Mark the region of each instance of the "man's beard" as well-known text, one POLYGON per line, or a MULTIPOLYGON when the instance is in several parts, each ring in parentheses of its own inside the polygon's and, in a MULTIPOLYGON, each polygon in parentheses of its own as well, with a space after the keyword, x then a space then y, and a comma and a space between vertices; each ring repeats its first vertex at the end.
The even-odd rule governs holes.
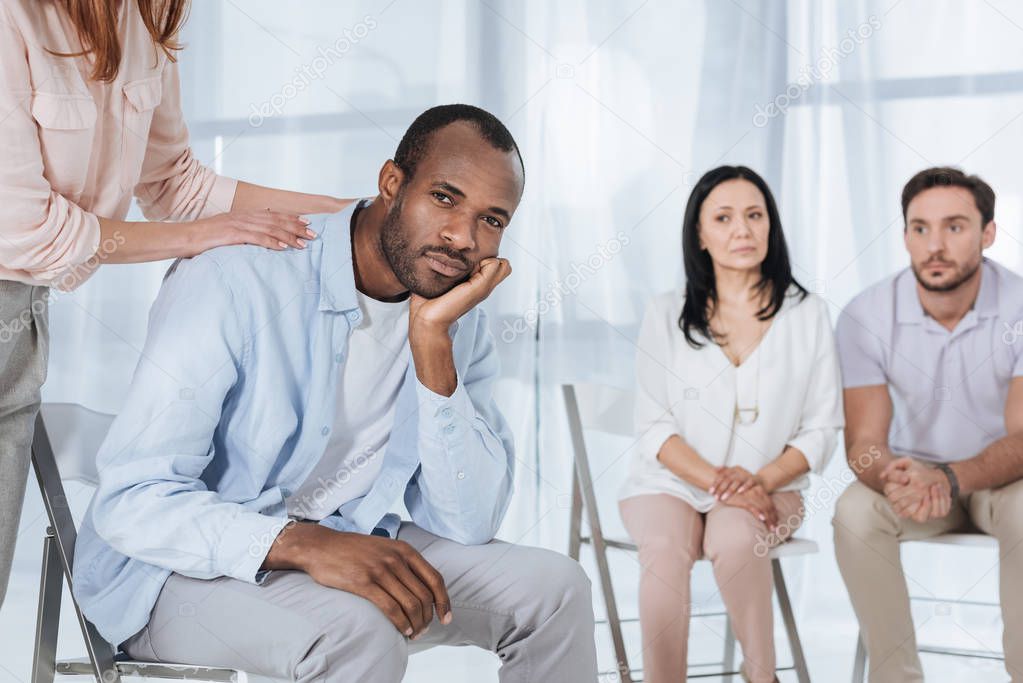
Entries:
MULTIPOLYGON (((927 266, 922 266, 912 265, 912 269, 916 278, 919 283, 925 290, 933 292, 946 292, 955 290, 973 277, 980 267, 981 259, 979 259, 974 263, 970 263, 960 267, 956 267, 955 271, 949 281, 937 284, 929 282, 923 277, 922 272, 927 271, 927 266)), ((941 263, 951 263, 946 260, 941 263)))
POLYGON ((464 255, 449 247, 439 246, 425 247, 415 252, 410 245, 407 236, 407 231, 401 221, 401 214, 403 203, 403 190, 398 195, 394 204, 385 216, 380 236, 381 249, 390 267, 401 284, 414 294, 427 298, 435 298, 441 296, 458 284, 467 280, 473 269, 474 264, 468 262, 464 255), (439 253, 466 264, 468 268, 464 277, 457 279, 444 278, 430 270, 426 279, 420 278, 416 268, 418 260, 428 252, 439 253))

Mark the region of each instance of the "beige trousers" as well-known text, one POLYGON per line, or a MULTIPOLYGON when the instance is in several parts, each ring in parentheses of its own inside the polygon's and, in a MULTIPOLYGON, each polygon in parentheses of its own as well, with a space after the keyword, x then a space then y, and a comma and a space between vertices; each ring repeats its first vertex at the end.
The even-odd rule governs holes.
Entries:
POLYGON ((918 654, 908 592, 899 552, 899 541, 925 539, 946 532, 975 527, 999 540, 1001 606, 1004 625, 1003 645, 1006 659, 1005 664, 1013 682, 1023 683, 1023 523, 1023 479, 1003 487, 964 495, 945 518, 919 523, 898 517, 884 496, 858 481, 851 484, 839 499, 833 521, 837 560, 859 622, 868 653, 869 683, 919 683, 924 680, 918 654))
POLYGON ((639 605, 644 667, 644 682, 649 683, 677 683, 686 679, 688 634, 691 611, 690 577, 693 564, 703 556, 711 561, 716 581, 745 657, 744 667, 750 680, 757 683, 774 681, 776 664, 773 631, 773 575, 767 550, 788 538, 799 526, 803 519, 802 498, 798 492, 783 492, 771 496, 779 512, 780 529, 778 534, 770 533, 765 524, 744 509, 719 504, 706 513, 700 513, 681 499, 667 494, 639 495, 622 500, 619 507, 628 532, 638 546, 641 568, 639 605))

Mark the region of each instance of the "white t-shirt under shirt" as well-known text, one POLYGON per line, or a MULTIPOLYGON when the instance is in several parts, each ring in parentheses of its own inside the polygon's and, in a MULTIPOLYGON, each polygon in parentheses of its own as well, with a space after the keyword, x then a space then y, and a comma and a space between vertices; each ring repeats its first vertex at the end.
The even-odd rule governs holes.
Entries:
POLYGON ((357 292, 359 306, 363 314, 361 324, 351 332, 347 355, 342 366, 331 436, 323 456, 302 485, 287 500, 288 515, 300 519, 320 520, 333 513, 342 505, 367 493, 382 467, 383 457, 392 427, 395 403, 408 366, 408 326, 409 302, 386 303, 357 292))

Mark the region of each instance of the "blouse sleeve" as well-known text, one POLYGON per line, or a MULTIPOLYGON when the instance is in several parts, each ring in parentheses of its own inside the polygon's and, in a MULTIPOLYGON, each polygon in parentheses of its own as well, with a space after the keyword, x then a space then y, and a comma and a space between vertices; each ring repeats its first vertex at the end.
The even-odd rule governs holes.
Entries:
POLYGON ((820 474, 828 463, 836 447, 838 431, 844 427, 844 418, 841 391, 841 378, 834 337, 826 305, 823 300, 814 297, 815 310, 814 359, 807 391, 804 397, 800 421, 795 433, 787 444, 800 450, 806 458, 812 472, 820 474))
POLYGON ((670 354, 669 339, 664 324, 665 314, 658 304, 661 299, 656 299, 647 306, 639 333, 636 366, 637 379, 634 418, 637 441, 637 457, 656 462, 658 454, 666 439, 680 432, 668 396, 668 373, 664 370, 670 354))
POLYGON ((169 62, 163 70, 161 101, 154 111, 140 179, 134 189, 140 208, 147 219, 154 221, 188 221, 230 211, 238 181, 217 174, 195 158, 189 145, 189 137, 181 106, 179 73, 177 63, 169 62))
MULTIPOLYGON (((53 284, 69 290, 84 279, 62 277, 89 260, 99 248, 100 230, 98 218, 53 190, 44 176, 44 164, 34 110, 41 116, 46 110, 44 105, 62 105, 56 95, 34 94, 24 38, 4 5, 0 3, 0 159, 0 267, 20 273, 26 280, 41 284, 53 284)), ((55 121, 54 126, 81 127, 87 122, 55 121)), ((75 111, 88 112, 84 107, 75 111)))

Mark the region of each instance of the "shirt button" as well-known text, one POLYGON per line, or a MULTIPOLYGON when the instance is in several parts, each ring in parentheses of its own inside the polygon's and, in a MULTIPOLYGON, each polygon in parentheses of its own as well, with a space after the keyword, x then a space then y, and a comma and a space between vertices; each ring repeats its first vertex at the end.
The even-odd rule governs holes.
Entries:
POLYGON ((452 409, 450 408, 444 408, 441 412, 442 417, 446 418, 450 418, 452 415, 452 409))
POLYGON ((447 425, 444 429, 444 433, 450 434, 451 433, 455 431, 455 426, 453 425, 447 425))
POLYGON ((457 474, 457 479, 462 480, 465 478, 465 474, 464 471, 459 471, 457 474))
POLYGON ((338 352, 335 356, 335 361, 339 363, 342 362, 343 358, 343 353, 338 352))
POLYGON ((282 487, 281 490, 282 497, 289 497, 291 494, 291 490, 285 487, 282 487))
POLYGON ((321 435, 322 435, 326 436, 330 431, 329 427, 325 426, 321 429, 321 435))

